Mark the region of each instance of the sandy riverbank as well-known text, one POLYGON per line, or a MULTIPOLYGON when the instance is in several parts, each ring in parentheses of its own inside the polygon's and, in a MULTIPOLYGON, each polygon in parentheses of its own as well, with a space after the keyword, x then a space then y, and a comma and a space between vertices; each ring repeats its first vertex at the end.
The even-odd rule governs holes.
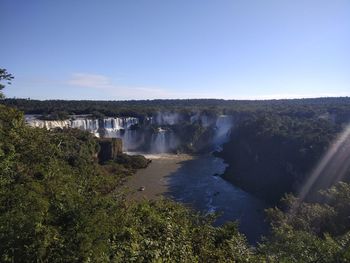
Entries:
POLYGON ((128 198, 135 200, 148 199, 153 200, 161 198, 164 193, 168 192, 169 188, 168 180, 168 176, 178 170, 183 164, 185 162, 194 158, 193 156, 185 154, 181 154, 177 155, 173 154, 157 154, 153 155, 145 155, 145 157, 151 159, 152 161, 149 166, 145 169, 138 170, 135 175, 131 176, 126 182, 124 186, 128 193, 128 198), (145 187, 145 191, 138 191, 141 186, 145 187))

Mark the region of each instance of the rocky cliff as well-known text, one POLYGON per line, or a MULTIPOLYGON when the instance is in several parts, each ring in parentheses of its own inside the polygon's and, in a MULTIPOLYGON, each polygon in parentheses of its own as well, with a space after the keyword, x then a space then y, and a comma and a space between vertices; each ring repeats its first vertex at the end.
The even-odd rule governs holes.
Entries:
POLYGON ((109 160, 115 160, 118 156, 122 154, 122 140, 119 138, 103 138, 98 140, 100 147, 100 149, 98 154, 98 158, 101 163, 105 162, 109 160))

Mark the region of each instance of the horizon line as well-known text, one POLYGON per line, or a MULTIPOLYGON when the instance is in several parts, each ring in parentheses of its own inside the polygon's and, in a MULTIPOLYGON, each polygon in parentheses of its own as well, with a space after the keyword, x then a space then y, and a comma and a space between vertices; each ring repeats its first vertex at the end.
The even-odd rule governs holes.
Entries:
POLYGON ((46 99, 39 99, 27 97, 28 98, 13 97, 11 98, 7 97, 2 100, 24 100, 47 101, 95 101, 108 102, 112 101, 121 102, 144 101, 158 101, 179 100, 183 100, 181 101, 190 100, 215 100, 220 101, 218 100, 225 101, 273 101, 296 100, 319 99, 350 98, 350 94, 346 96, 330 96, 308 97, 303 97, 281 98, 267 98, 245 99, 239 98, 241 99, 234 99, 212 98, 165 98, 143 99, 131 99, 109 100, 81 99, 46 99))

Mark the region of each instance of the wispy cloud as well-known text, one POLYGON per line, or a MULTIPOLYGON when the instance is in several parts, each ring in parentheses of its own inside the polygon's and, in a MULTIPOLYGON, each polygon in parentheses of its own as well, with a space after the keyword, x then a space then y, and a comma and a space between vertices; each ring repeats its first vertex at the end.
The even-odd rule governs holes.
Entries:
POLYGON ((151 87, 135 86, 122 85, 116 84, 108 77, 103 75, 84 73, 74 73, 71 77, 67 82, 71 86, 101 90, 111 95, 117 99, 137 99, 160 98, 170 98, 173 94, 167 90, 162 88, 151 87))
POLYGON ((99 89, 113 89, 114 87, 109 78, 103 75, 92 74, 82 73, 74 73, 68 81, 68 84, 73 86, 90 88, 99 89))
POLYGON ((244 96, 242 95, 236 95, 234 91, 225 92, 224 90, 216 89, 212 91, 203 91, 199 88, 193 89, 188 88, 188 92, 178 91, 183 89, 177 89, 177 90, 165 88, 145 86, 137 86, 114 83, 112 79, 104 75, 85 73, 73 73, 67 82, 65 83, 74 87, 85 88, 97 90, 103 92, 112 99, 120 100, 127 99, 176 99, 199 98, 213 98, 236 99, 261 100, 270 99, 288 99, 303 98, 326 97, 349 96, 349 93, 312 93, 314 94, 306 93, 287 93, 271 94, 249 95, 244 96), (197 92, 189 92, 192 90, 197 92))

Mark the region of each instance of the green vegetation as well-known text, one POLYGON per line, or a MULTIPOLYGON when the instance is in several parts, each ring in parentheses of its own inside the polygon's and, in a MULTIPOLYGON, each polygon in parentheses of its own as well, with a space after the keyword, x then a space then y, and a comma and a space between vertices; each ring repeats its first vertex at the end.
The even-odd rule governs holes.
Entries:
POLYGON ((176 112, 184 115, 188 115, 188 113, 201 111, 207 115, 230 114, 239 114, 243 115, 247 113, 258 112, 278 112, 285 115, 303 118, 306 117, 316 117, 323 114, 333 114, 337 116, 337 121, 348 118, 350 111, 349 107, 350 101, 350 97, 341 97, 339 98, 294 99, 292 100, 263 100, 259 101, 204 99, 172 100, 153 100, 121 101, 79 101, 49 100, 43 101, 27 99, 5 99, 0 102, 7 106, 14 107, 28 114, 39 114, 48 115, 61 112, 71 114, 91 114, 95 116, 117 116, 136 117, 143 118, 159 112, 176 112))
POLYGON ((139 169, 146 168, 151 161, 152 160, 147 159, 142 155, 133 155, 121 154, 119 155, 118 155, 115 161, 116 162, 120 164, 122 164, 126 167, 130 169, 139 169))
POLYGON ((13 75, 8 73, 6 69, 4 69, 0 68, 0 95, 0 99, 3 99, 4 97, 3 92, 2 94, 2 89, 5 88, 5 85, 1 83, 3 81, 7 82, 5 83, 7 84, 11 84, 11 82, 14 78, 13 75))
MULTIPOLYGON (((239 252, 241 248, 237 246, 237 253, 249 253, 244 237, 238 234, 236 226, 225 229, 211 227, 208 220, 192 213, 182 206, 166 201, 155 203, 126 203, 122 194, 116 190, 122 179, 130 169, 125 166, 116 169, 117 173, 109 173, 111 166, 100 166, 95 156, 98 149, 98 144, 95 138, 88 133, 75 130, 62 130, 49 131, 27 127, 24 123, 22 113, 0 105, 0 245, 0 257, 2 262, 83 262, 87 261, 98 262, 150 262, 162 259, 165 262, 193 262, 210 257, 219 258, 235 251, 228 251, 227 246, 235 247, 236 243, 246 249, 239 252)), ((130 166, 139 165, 138 161, 132 160, 130 166)))
MULTIPOLYGON (((291 213, 286 210, 273 209, 269 211, 273 227, 272 235, 255 248, 251 248, 243 235, 239 233, 235 223, 229 223, 221 227, 212 227, 212 217, 203 217, 178 204, 168 201, 134 203, 125 201, 125 196, 117 190, 124 177, 131 174, 130 167, 134 167, 135 160, 124 158, 123 162, 104 166, 99 164, 96 155, 99 148, 97 140, 88 133, 75 130, 59 130, 49 131, 27 127, 24 123, 22 112, 3 106, 0 107, 0 262, 7 262, 316 262, 350 262, 349 242, 350 238, 349 206, 350 202, 350 185, 342 183, 326 192, 327 202, 315 204, 303 203, 291 213)), ((288 198, 286 202, 291 206, 295 199, 288 198)))
POLYGON ((258 251, 272 262, 350 262, 350 185, 345 183, 339 183, 328 190, 320 192, 323 202, 309 203, 302 202, 293 196, 286 196, 282 201, 283 212, 279 208, 269 209, 267 213, 272 223, 272 230, 271 237, 259 246, 258 251))
POLYGON ((278 112, 274 113, 262 112, 263 113, 251 114, 241 120, 231 134, 230 142, 224 145, 223 151, 220 155, 231 165, 226 171, 224 177, 236 184, 260 197, 273 203, 277 202, 285 193, 293 192, 297 192, 304 183, 315 166, 329 147, 330 144, 346 124, 342 122, 334 122, 330 119, 310 117, 302 117, 290 116, 278 112))
POLYGON ((54 111, 56 112, 52 112, 49 114, 44 114, 40 116, 40 119, 43 120, 65 120, 70 118, 69 114, 65 111, 54 111))

